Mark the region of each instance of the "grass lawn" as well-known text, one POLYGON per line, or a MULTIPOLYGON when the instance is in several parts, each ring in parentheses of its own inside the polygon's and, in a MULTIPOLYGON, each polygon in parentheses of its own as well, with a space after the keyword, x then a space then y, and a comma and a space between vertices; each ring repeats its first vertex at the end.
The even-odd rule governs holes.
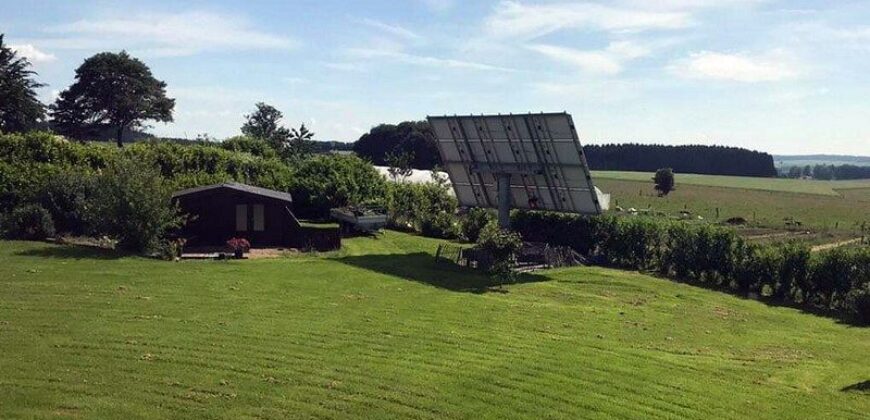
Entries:
POLYGON ((699 418, 860 418, 870 412, 870 329, 851 327, 829 319, 639 274, 592 267, 545 271, 501 290, 480 289, 481 277, 432 263, 436 241, 388 231, 382 237, 349 239, 340 253, 269 260, 163 262, 40 243, 2 242, 0 248, 0 418, 75 416, 95 418, 388 417, 443 418, 585 417, 618 418, 684 417, 699 418))
MULTIPOLYGON (((693 185, 782 192, 835 196, 841 195, 837 190, 856 188, 870 188, 870 180, 856 180, 834 181, 810 180, 732 176, 689 174, 676 173, 675 178, 676 185, 693 185)), ((591 171, 595 180, 601 179, 631 181, 642 181, 649 184, 654 174, 650 172, 608 171, 591 171)))

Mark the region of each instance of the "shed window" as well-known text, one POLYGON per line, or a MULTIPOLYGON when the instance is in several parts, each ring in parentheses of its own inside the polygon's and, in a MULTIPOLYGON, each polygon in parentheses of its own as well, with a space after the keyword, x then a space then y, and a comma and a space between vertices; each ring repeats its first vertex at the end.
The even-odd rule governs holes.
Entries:
POLYGON ((247 231, 248 220, 247 209, 247 205, 243 204, 239 204, 235 206, 236 222, 236 231, 247 231))
POLYGON ((253 231, 264 231, 264 206, 261 204, 253 204, 253 231))

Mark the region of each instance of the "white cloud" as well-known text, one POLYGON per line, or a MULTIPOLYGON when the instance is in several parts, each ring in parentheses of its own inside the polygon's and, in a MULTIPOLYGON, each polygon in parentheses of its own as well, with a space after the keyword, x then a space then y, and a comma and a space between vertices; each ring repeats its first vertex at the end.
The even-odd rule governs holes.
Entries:
POLYGON ((9 47, 19 55, 27 58, 30 62, 35 64, 54 61, 57 57, 53 55, 40 50, 31 44, 24 44, 18 45, 10 44, 9 47))
POLYGON ((503 1, 496 7, 495 12, 486 19, 485 28, 488 35, 496 37, 516 37, 530 39, 565 29, 588 29, 612 32, 635 32, 658 29, 674 29, 683 28, 692 24, 690 14, 684 11, 655 11, 614 7, 591 3, 560 3, 537 5, 525 5, 515 1, 503 1))
POLYGON ((762 55, 732 54, 707 51, 693 53, 687 58, 675 61, 669 66, 669 70, 673 73, 686 78, 735 81, 752 83, 757 82, 770 82, 796 78, 800 75, 799 66, 793 59, 780 51, 776 51, 762 55))
POLYGON ((625 62, 631 60, 646 56, 651 53, 651 47, 630 41, 616 41, 611 43, 603 50, 579 50, 570 48, 541 44, 530 45, 528 48, 555 60, 575 66, 586 72, 604 74, 616 74, 622 72, 625 62))
POLYGON ((488 71, 513 72, 516 70, 508 68, 482 63, 459 60, 409 54, 395 51, 359 48, 354 48, 347 51, 350 56, 357 58, 366 60, 377 59, 387 59, 406 64, 429 67, 449 68, 488 71))
POLYGON ((392 35, 411 40, 421 39, 422 37, 414 32, 407 29, 399 25, 389 24, 373 19, 366 18, 361 20, 362 23, 368 26, 375 28, 392 35))
POLYGON ((173 14, 149 13, 121 17, 86 19, 51 27, 47 31, 51 33, 64 35, 60 38, 46 41, 57 48, 80 49, 107 48, 118 46, 152 55, 167 56, 177 56, 190 55, 205 51, 223 50, 274 49, 289 49, 297 46, 297 41, 289 37, 271 34, 257 29, 245 20, 237 16, 229 16, 207 12, 193 11, 173 14))
POLYGON ((531 50, 535 51, 555 60, 567 63, 576 66, 585 71, 594 73, 609 74, 615 74, 622 71, 622 66, 619 61, 602 51, 584 51, 556 46, 539 44, 528 46, 531 50))

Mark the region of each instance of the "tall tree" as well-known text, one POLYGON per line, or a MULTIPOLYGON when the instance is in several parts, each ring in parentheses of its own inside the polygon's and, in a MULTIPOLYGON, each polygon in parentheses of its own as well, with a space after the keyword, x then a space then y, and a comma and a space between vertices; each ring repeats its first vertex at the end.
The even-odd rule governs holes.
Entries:
POLYGON ((313 137, 314 137, 315 133, 311 131, 302 123, 299 129, 292 128, 289 138, 289 151, 292 156, 297 158, 306 156, 311 153, 313 137))
POLYGON ((354 145, 354 150, 358 155, 370 159, 374 164, 387 165, 387 154, 398 154, 407 153, 412 156, 411 167, 418 169, 432 169, 441 162, 434 134, 427 121, 406 121, 397 125, 387 124, 381 124, 371 129, 369 133, 364 134, 354 145))
POLYGON ((280 151, 285 148, 291 135, 291 131, 279 124, 284 115, 276 108, 263 102, 255 103, 256 110, 252 113, 245 116, 246 120, 241 129, 243 134, 249 136, 265 140, 276 150, 280 151))
POLYGON ((175 100, 166 96, 166 83, 155 78, 148 67, 141 61, 123 51, 119 53, 102 52, 87 59, 76 71, 75 82, 66 90, 62 92, 51 110, 54 128, 60 133, 75 138, 82 139, 95 132, 107 128, 115 129, 118 147, 123 147, 124 131, 143 127, 145 121, 171 122, 175 100))
POLYGON ((670 168, 661 168, 656 171, 653 180, 655 185, 654 188, 658 192, 660 197, 665 196, 674 189, 675 182, 673 170, 670 168))
POLYGON ((35 89, 46 85, 33 80, 35 72, 30 69, 31 63, 24 57, 19 57, 14 50, 4 44, 4 35, 0 33, 0 132, 19 132, 37 128, 45 120, 45 107, 37 98, 35 89))

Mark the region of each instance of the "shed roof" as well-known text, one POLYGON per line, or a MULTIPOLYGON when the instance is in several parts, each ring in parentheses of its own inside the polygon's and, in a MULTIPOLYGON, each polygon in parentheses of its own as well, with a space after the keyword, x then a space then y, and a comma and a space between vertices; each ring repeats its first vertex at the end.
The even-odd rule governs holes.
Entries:
POLYGON ((250 194, 262 196, 282 201, 292 202, 292 196, 288 193, 239 183, 231 182, 216 184, 191 188, 174 192, 171 198, 178 198, 184 196, 190 195, 217 189, 228 189, 250 194))

